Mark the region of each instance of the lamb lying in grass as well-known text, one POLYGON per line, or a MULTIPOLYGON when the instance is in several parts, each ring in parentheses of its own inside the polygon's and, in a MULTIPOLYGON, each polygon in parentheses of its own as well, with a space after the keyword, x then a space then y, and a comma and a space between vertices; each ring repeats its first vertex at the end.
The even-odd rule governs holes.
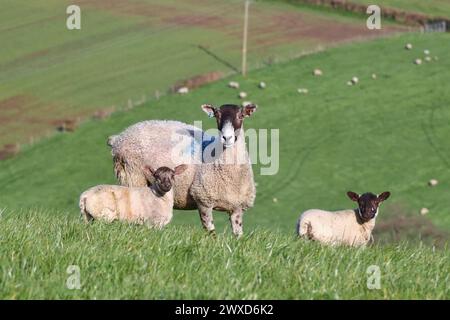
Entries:
POLYGON ((338 245, 361 246, 366 245, 372 238, 372 231, 375 225, 375 219, 378 213, 379 205, 390 196, 390 192, 384 192, 378 196, 371 193, 365 193, 361 196, 353 192, 346 193, 350 199, 358 203, 358 208, 332 212, 315 209, 308 210, 301 214, 297 224, 297 232, 300 237, 305 237, 309 239, 332 245, 338 245))
POLYGON ((127 187, 111 185, 100 185, 89 189, 81 194, 79 204, 81 212, 86 222, 95 219, 100 219, 109 222, 116 220, 120 220, 142 224, 144 223, 157 228, 161 228, 169 223, 172 218, 172 212, 174 201, 172 186, 174 182, 175 175, 181 174, 188 167, 185 165, 179 165, 173 170, 167 167, 160 167, 155 171, 147 166, 144 171, 147 177, 153 176, 155 182, 149 187, 127 187))

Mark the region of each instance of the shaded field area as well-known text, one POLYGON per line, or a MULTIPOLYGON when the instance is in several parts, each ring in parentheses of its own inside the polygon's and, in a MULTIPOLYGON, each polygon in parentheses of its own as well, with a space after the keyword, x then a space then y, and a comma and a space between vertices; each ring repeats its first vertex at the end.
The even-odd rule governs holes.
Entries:
POLYGON ((290 235, 256 230, 237 240, 228 234, 219 234, 215 240, 197 228, 170 225, 162 232, 152 231, 145 228, 118 223, 107 225, 100 223, 85 225, 73 216, 48 212, 7 212, 2 215, 0 227, 0 298, 5 299, 449 299, 450 251, 433 250, 425 246, 411 247, 404 243, 395 245, 373 247, 362 249, 324 247, 314 243, 299 240, 290 235), (380 280, 379 289, 369 289, 368 284, 375 283, 370 278, 374 266, 379 268, 380 280))
MULTIPOLYGON (((438 244, 447 239, 450 223, 448 190, 450 186, 449 110, 450 93, 448 89, 450 61, 450 34, 412 34, 344 46, 252 72, 245 78, 234 76, 198 89, 184 96, 171 95, 126 112, 115 113, 108 119, 87 122, 75 133, 63 133, 29 147, 15 158, 0 163, 0 205, 11 210, 43 209, 78 216, 78 198, 81 192, 93 185, 116 182, 113 172, 112 160, 106 141, 109 135, 116 134, 132 124, 145 119, 173 119, 191 123, 202 119, 204 129, 213 128, 216 124, 199 109, 201 104, 241 103, 237 91, 226 87, 229 80, 240 81, 241 89, 249 94, 247 99, 259 105, 258 111, 246 121, 245 128, 279 129, 279 170, 276 175, 260 175, 260 168, 268 166, 259 162, 254 167, 257 189, 256 206, 246 213, 244 220, 245 233, 259 227, 293 233, 298 216, 302 211, 312 208, 335 210, 354 206, 345 195, 347 191, 380 193, 389 190, 393 196, 381 207, 379 218, 381 236, 390 242, 405 239, 419 242, 428 234, 427 243, 438 244), (423 50, 429 50, 433 59, 420 65, 412 63, 416 58, 424 56, 423 50), (346 83, 354 76, 360 77, 358 85, 350 86, 346 83), (397 222, 403 215, 400 236, 395 235, 397 222), (318 67, 324 72, 321 77, 314 77, 311 71, 318 67), (434 187, 428 186, 429 179, 437 179, 440 183, 434 187), (430 212, 422 217, 418 212, 425 206, 430 212), (308 88, 309 94, 299 94, 297 88, 308 88), (267 88, 262 90, 257 87, 260 81, 266 82, 267 88), (405 50, 404 45, 409 42, 413 44, 413 50, 405 50)), ((173 223, 201 227, 197 211, 176 211, 173 223)), ((215 220, 218 230, 228 230, 228 217, 222 213, 215 213, 215 220)))
MULTIPOLYGON (((145 102, 163 94, 177 81, 199 75, 217 72, 227 75, 239 72, 240 62, 243 16, 243 7, 241 1, 193 0, 178 1, 170 0, 127 0, 93 1, 81 0, 69 1, 51 0, 39 3, 28 1, 5 0, 2 4, 4 9, 0 13, 0 40, 3 49, 0 58, 0 146, 9 143, 31 143, 43 136, 51 135, 57 127, 66 122, 78 122, 90 116, 98 110, 122 109, 132 104, 145 102), (81 30, 68 31, 66 27, 66 8, 70 3, 79 5, 82 11, 81 30)), ((251 68, 269 64, 340 42, 380 36, 403 30, 398 25, 389 25, 380 32, 366 30, 364 18, 347 17, 305 8, 300 8, 284 3, 258 1, 252 3, 249 25, 249 63, 251 68)))

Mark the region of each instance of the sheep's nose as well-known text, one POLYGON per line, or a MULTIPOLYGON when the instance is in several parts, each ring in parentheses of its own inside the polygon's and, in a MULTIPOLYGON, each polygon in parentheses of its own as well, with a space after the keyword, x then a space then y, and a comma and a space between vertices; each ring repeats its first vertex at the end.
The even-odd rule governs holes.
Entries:
POLYGON ((223 136, 223 138, 224 142, 228 144, 232 142, 233 136, 229 135, 231 136, 223 136))

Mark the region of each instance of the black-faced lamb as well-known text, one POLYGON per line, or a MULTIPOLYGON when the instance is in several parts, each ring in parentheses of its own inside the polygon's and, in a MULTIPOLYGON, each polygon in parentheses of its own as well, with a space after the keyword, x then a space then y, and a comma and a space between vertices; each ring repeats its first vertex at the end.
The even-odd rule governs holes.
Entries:
POLYGON ((154 178, 154 183, 147 187, 128 187, 112 185, 99 185, 91 188, 81 194, 79 204, 82 215, 86 222, 96 219, 103 220, 107 222, 111 222, 115 220, 119 220, 143 224, 147 224, 152 227, 161 228, 169 223, 172 219, 173 199, 173 193, 172 186, 176 175, 180 174, 186 169, 186 165, 179 165, 173 170, 167 167, 160 167, 156 171, 147 165, 143 171, 146 176, 154 178))
POLYGON ((347 194, 350 199, 358 203, 358 208, 343 210, 333 212, 316 209, 308 210, 301 214, 297 224, 297 233, 299 236, 318 241, 325 244, 336 245, 362 246, 368 244, 372 237, 372 231, 374 227, 380 204, 390 197, 390 192, 383 192, 379 196, 369 192, 359 195, 350 191, 347 194))

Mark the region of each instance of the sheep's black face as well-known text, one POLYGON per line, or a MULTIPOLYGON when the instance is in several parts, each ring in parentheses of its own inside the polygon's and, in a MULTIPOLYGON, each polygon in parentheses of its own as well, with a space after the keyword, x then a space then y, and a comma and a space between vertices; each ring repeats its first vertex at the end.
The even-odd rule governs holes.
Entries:
POLYGON ((368 221, 375 218, 377 216, 378 212, 379 205, 390 196, 390 192, 384 192, 378 196, 370 192, 362 194, 361 196, 353 192, 347 192, 350 199, 358 203, 358 213, 360 217, 363 221, 368 221))
POLYGON ((244 118, 249 116, 255 111, 257 107, 252 104, 247 105, 244 107, 240 107, 236 105, 228 104, 223 105, 219 108, 214 107, 210 105, 202 105, 202 109, 211 117, 215 117, 217 122, 217 127, 220 133, 220 140, 224 147, 227 148, 232 147, 236 141, 241 131, 242 126, 244 118))

